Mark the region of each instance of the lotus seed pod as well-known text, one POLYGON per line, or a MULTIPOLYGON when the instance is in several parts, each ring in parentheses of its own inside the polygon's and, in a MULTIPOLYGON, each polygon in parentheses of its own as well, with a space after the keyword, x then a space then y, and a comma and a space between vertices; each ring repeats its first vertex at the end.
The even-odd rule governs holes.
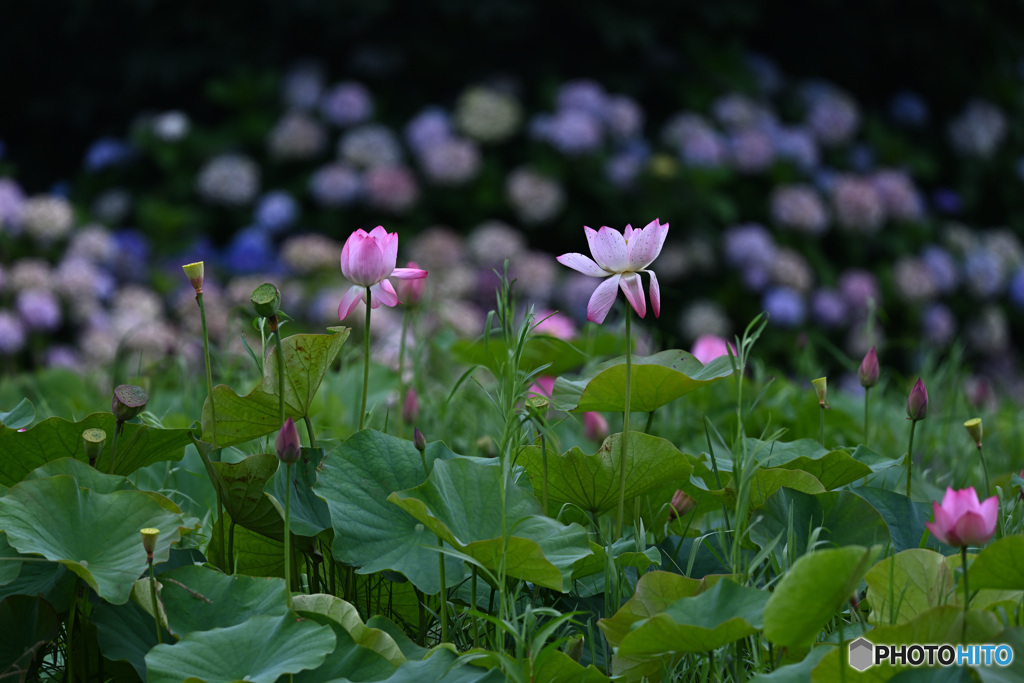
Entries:
POLYGON ((978 448, 982 448, 982 443, 983 427, 981 418, 973 418, 963 423, 966 429, 978 448))
POLYGON ((95 466, 96 461, 104 449, 106 438, 106 431, 96 428, 92 428, 83 431, 82 436, 85 452, 89 462, 90 466, 95 466))
POLYGON ((141 386, 122 384, 115 388, 112 401, 112 410, 119 427, 125 422, 137 416, 148 405, 148 394, 141 386))
POLYGON ((147 553, 147 557, 151 559, 155 549, 160 530, 155 528, 144 528, 140 530, 142 538, 143 545, 147 553))
POLYGON ((820 406, 825 407, 827 404, 827 377, 822 377, 812 380, 812 384, 816 392, 820 406))
POLYGON ((184 272, 195 290, 196 294, 203 294, 204 268, 204 262, 200 261, 181 266, 184 272))
POLYGON ((280 306, 281 298, 280 293, 277 287, 271 283, 263 283, 256 288, 252 293, 250 300, 255 309, 256 313, 261 317, 268 318, 276 317, 280 306))

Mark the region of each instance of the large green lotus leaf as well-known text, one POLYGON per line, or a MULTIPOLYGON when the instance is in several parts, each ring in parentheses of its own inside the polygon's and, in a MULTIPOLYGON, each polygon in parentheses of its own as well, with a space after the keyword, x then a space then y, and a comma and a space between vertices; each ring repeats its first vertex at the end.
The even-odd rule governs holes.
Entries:
MULTIPOLYGON (((679 350, 667 350, 648 357, 634 356, 632 362, 631 410, 637 412, 650 412, 703 386, 732 375, 732 368, 728 357, 717 358, 705 366, 687 352, 679 350)), ((625 356, 599 365, 591 372, 576 381, 559 377, 555 382, 552 401, 556 407, 569 411, 589 411, 622 412, 625 406, 626 384, 625 356)))
MULTIPOLYGON (((326 454, 319 468, 313 492, 325 500, 331 515, 334 534, 332 553, 339 561, 359 567, 362 574, 391 569, 403 573, 418 588, 428 594, 440 593, 437 538, 426 526, 400 508, 388 502, 390 493, 419 486, 426 480, 421 457, 412 442, 371 430, 364 430, 357 433, 326 454)), ((458 457, 441 442, 428 443, 425 452, 428 468, 438 461, 458 457)), ((463 578, 462 561, 446 557, 446 581, 449 587, 458 584, 463 578)))
POLYGON ((12 595, 21 595, 40 596, 46 599, 58 613, 63 613, 69 608, 78 588, 77 577, 60 564, 42 561, 20 563, 21 570, 16 579, 4 585, 0 583, 0 600, 12 595))
MULTIPOLYGON (((92 603, 91 623, 95 625, 97 632, 97 640, 104 657, 112 661, 126 661, 136 670, 141 680, 146 680, 146 671, 145 656, 158 642, 154 617, 133 601, 117 606, 99 600, 92 603)), ((168 632, 162 629, 165 642, 173 640, 168 632)))
POLYGON ((815 551, 801 556, 785 573, 773 592, 764 611, 765 636, 775 643, 790 647, 807 647, 814 643, 821 629, 850 598, 881 549, 855 546, 848 546, 815 551))
POLYGON ((868 589, 868 598, 872 609, 868 620, 875 625, 903 624, 910 621, 930 608, 954 602, 956 582, 944 556, 931 550, 914 548, 903 551, 878 563, 868 571, 865 577, 868 589))
MULTIPOLYGON (((397 645, 405 659, 411 661, 425 659, 431 649, 423 647, 411 640, 404 630, 393 621, 380 614, 376 614, 366 621, 367 627, 379 630, 388 635, 397 645)), ((400 584, 392 584, 392 589, 410 585, 406 583, 400 584)), ((417 623, 410 623, 413 632, 421 626, 417 623)))
POLYGON ((411 660, 404 662, 389 678, 383 679, 378 683, 423 683, 427 681, 434 683, 502 683, 507 680, 504 674, 498 669, 484 669, 468 664, 448 649, 438 647, 431 651, 429 655, 421 660, 411 660))
POLYGON ((394 673, 396 666, 376 652, 355 642, 351 635, 339 624, 322 615, 306 612, 303 616, 331 628, 336 638, 335 648, 322 665, 315 669, 303 671, 291 677, 290 683, 313 683, 378 681, 394 673))
MULTIPOLYGON (((932 519, 932 505, 925 502, 912 502, 904 494, 884 489, 869 487, 859 487, 851 490, 852 494, 861 497, 875 509, 887 525, 895 553, 908 549, 921 547, 921 542, 927 531, 925 524, 932 519)), ((929 533, 924 547, 948 554, 956 550, 943 545, 929 533)))
POLYGON ((145 569, 147 564, 139 530, 148 527, 160 529, 154 557, 157 563, 168 560, 170 544, 180 541, 180 528, 184 523, 182 515, 171 512, 145 493, 136 491, 117 491, 105 494, 79 487, 74 478, 64 475, 22 482, 8 490, 0 507, 0 526, 7 534, 10 545, 23 553, 37 553, 52 561, 60 562, 78 575, 103 598, 115 604, 122 604, 128 600, 133 582, 145 569))
POLYGON ((833 648, 827 645, 821 645, 813 649, 799 662, 778 667, 769 673, 758 674, 749 679, 749 683, 805 683, 810 680, 811 672, 825 655, 833 648))
POLYGON ((981 550, 969 569, 969 584, 971 589, 990 588, 994 589, 1017 590, 1024 589, 1024 537, 1018 534, 1001 538, 981 550))
MULTIPOLYGON (((281 616, 287 613, 285 583, 281 579, 250 576, 241 574, 227 575, 207 567, 195 565, 183 567, 161 574, 158 580, 161 586, 159 593, 170 631, 179 637, 192 632, 234 626, 258 615, 281 616)), ((148 579, 143 578, 136 582, 135 601, 149 614, 152 610, 152 599, 148 579)))
POLYGON ((355 606, 348 602, 335 596, 326 594, 296 595, 293 601, 293 609, 300 614, 313 614, 320 615, 341 626, 351 637, 355 643, 376 652, 397 667, 406 659, 398 645, 388 633, 379 629, 367 627, 361 619, 355 606))
POLYGON ((789 534, 791 529, 794 539, 794 547, 802 550, 808 548, 810 534, 816 527, 821 527, 818 539, 837 545, 854 545, 869 546, 890 542, 889 529, 880 514, 864 499, 846 490, 821 493, 813 495, 782 487, 771 495, 763 504, 752 511, 752 519, 758 520, 750 526, 750 539, 762 549, 781 533, 789 534), (789 527, 791 519, 799 522, 789 527))
MULTIPOLYGON (((57 417, 47 418, 23 432, 7 427, 0 428, 0 485, 11 486, 24 479, 29 472, 51 461, 69 457, 88 463, 81 435, 86 429, 99 428, 107 433, 106 445, 97 463, 97 470, 109 472, 115 421, 112 413, 95 413, 78 422, 71 422, 57 417)), ((116 463, 112 474, 127 475, 142 467, 164 460, 181 460, 185 446, 190 443, 191 431, 187 429, 162 429, 128 422, 124 424, 117 446, 116 463)))
MULTIPOLYGON (((544 375, 556 376, 583 365, 591 358, 609 355, 623 350, 624 345, 621 337, 610 334, 601 334, 574 344, 550 335, 536 334, 527 338, 519 364, 521 370, 529 372, 546 365, 544 375)), ((509 357, 507 347, 499 332, 493 332, 489 338, 481 337, 475 340, 456 341, 451 350, 462 362, 471 365, 481 365, 489 368, 500 376, 499 365, 509 357)))
MULTIPOLYGON (((620 569, 630 567, 638 569, 642 575, 651 565, 660 564, 662 560, 660 551, 655 547, 648 548, 643 552, 636 552, 636 543, 634 539, 621 539, 612 545, 612 552, 616 565, 620 569)), ((573 568, 572 578, 576 580, 602 573, 605 569, 607 558, 607 551, 605 547, 591 541, 589 544, 592 554, 577 561, 573 568)))
POLYGON ((226 551, 221 545, 221 536, 220 529, 222 523, 224 529, 223 536, 224 542, 232 546, 235 573, 261 577, 284 577, 283 542, 268 537, 236 524, 233 530, 233 544, 231 537, 231 518, 227 512, 213 526, 211 539, 206 550, 207 557, 213 565, 219 567, 226 566, 226 551))
POLYGON ((982 683, 1017 683, 1024 679, 1024 658, 1017 656, 1016 653, 1024 652, 1024 627, 1017 626, 1007 628, 995 636, 991 642, 1009 645, 1015 654, 1014 661, 1007 667, 996 666, 980 666, 974 669, 982 683))
POLYGON ((637 622, 650 618, 662 612, 670 605, 680 599, 693 596, 707 589, 712 582, 693 579, 674 573, 662 571, 654 571, 642 575, 637 584, 634 594, 619 610, 613 617, 599 620, 598 625, 612 647, 618 647, 637 622))
MULTIPOLYGON (((26 670, 40 648, 45 646, 57 637, 60 622, 56 613, 51 605, 41 598, 32 596, 17 595, 8 597, 0 602, 0 679, 7 678, 12 671, 26 670)), ((26 680, 22 677, 10 680, 26 680)))
POLYGON ((802 439, 792 442, 772 442, 766 446, 758 446, 765 443, 755 439, 747 439, 749 451, 758 450, 757 460, 763 468, 780 468, 805 471, 815 477, 829 491, 867 476, 873 471, 868 465, 855 459, 846 450, 826 450, 816 440, 802 439))
POLYGON ((765 609, 771 594, 766 591, 741 586, 727 578, 717 582, 712 588, 695 596, 678 599, 659 613, 634 625, 621 641, 616 654, 621 657, 658 656, 668 652, 706 652, 751 635, 760 630, 765 619, 765 609))
POLYGON ((187 634, 178 643, 157 645, 145 657, 149 683, 179 683, 193 677, 212 683, 230 683, 242 679, 259 683, 274 683, 281 676, 319 667, 336 646, 336 637, 331 628, 288 614, 284 616, 257 616, 231 627, 200 631, 187 634))
POLYGON ((24 481, 62 475, 68 475, 74 478, 80 487, 92 489, 98 493, 110 493, 121 490, 138 490, 125 476, 105 474, 85 462, 71 458, 62 458, 44 464, 25 476, 24 481))
MULTIPOLYGON (((574 504, 585 510, 597 513, 609 511, 617 506, 620 487, 621 446, 622 434, 618 433, 606 438, 597 452, 590 456, 577 447, 561 454, 549 451, 547 455, 547 475, 549 500, 574 504)), ((640 432, 630 431, 626 473, 626 498, 631 499, 657 488, 670 480, 688 478, 692 470, 689 460, 669 441, 640 432)), ((544 457, 540 446, 529 446, 520 451, 517 462, 525 467, 529 473, 535 494, 539 495, 542 489, 543 465, 544 457)))
POLYGON ((0 532, 0 586, 8 584, 15 580, 20 574, 23 563, 20 559, 26 557, 10 546, 6 534, 0 532))
POLYGON ((501 469, 489 461, 485 463, 461 458, 435 461, 426 483, 415 488, 392 493, 388 499, 406 511, 451 545, 477 560, 484 566, 496 571, 503 565, 508 575, 564 592, 571 583, 572 564, 591 553, 586 530, 577 524, 565 525, 544 515, 536 497, 514 485, 507 488, 505 495, 506 506, 504 520, 498 504, 503 484, 501 469), (507 541, 502 537, 505 529, 509 535, 507 541))
POLYGON ((278 468, 279 462, 276 455, 262 453, 250 455, 238 463, 212 462, 211 465, 222 482, 224 507, 236 524, 278 541, 283 541, 283 519, 264 489, 278 468))
POLYGON ((0 410, 0 424, 9 428, 17 430, 28 426, 35 418, 35 410, 33 404, 27 398, 23 398, 11 411, 4 412, 0 410))
MULTIPOLYGON (((750 480, 748 503, 751 509, 763 504, 782 488, 813 495, 826 492, 824 486, 812 475, 800 469, 773 468, 769 469, 760 468, 755 470, 750 480)), ((678 488, 697 501, 696 515, 711 511, 721 511, 723 504, 729 509, 736 508, 738 497, 735 479, 730 479, 724 489, 705 489, 694 483, 694 477, 687 481, 678 483, 678 488)))
MULTIPOLYGON (((215 386, 213 393, 213 404, 216 409, 216 444, 222 448, 238 444, 280 430, 276 348, 269 344, 263 379, 247 396, 241 396, 225 385, 215 386)), ((285 368, 285 415, 296 420, 308 414, 314 397, 328 368, 333 364, 349 335, 349 328, 337 327, 334 334, 299 334, 282 339, 282 346, 285 368)), ((202 415, 202 432, 204 441, 214 444, 212 408, 209 397, 204 403, 202 415)))
POLYGON ((552 650, 539 662, 535 672, 535 680, 553 683, 607 683, 611 680, 592 664, 585 667, 560 650, 552 650))
MULTIPOLYGON (((329 510, 325 501, 314 493, 312 488, 316 481, 316 472, 325 454, 322 448, 302 448, 300 458, 291 468, 293 485, 290 500, 290 528, 292 533, 302 536, 313 537, 325 530, 331 528, 331 519, 329 510)), ((266 492, 274 497, 283 510, 285 499, 287 472, 288 467, 281 465, 270 481, 266 492)))

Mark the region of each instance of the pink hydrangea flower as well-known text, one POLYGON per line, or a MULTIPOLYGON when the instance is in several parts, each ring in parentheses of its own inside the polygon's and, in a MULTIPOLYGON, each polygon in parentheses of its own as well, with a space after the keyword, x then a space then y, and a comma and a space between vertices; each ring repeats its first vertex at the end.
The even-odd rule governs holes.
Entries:
POLYGON ((639 273, 643 272, 651 275, 650 289, 651 307, 656 318, 660 315, 660 289, 655 273, 647 268, 660 255, 670 225, 660 223, 657 218, 642 229, 636 230, 627 224, 624 233, 605 226, 596 231, 586 226, 585 231, 593 258, 577 253, 567 253, 556 258, 560 263, 588 276, 606 278, 593 293, 588 304, 587 320, 601 324, 615 301, 617 288, 621 288, 630 304, 642 319, 646 313, 646 302, 639 273))
POLYGON ((948 488, 941 504, 933 501, 934 522, 927 522, 926 526, 936 538, 942 542, 955 547, 976 546, 986 543, 995 533, 998 513, 998 498, 993 496, 980 503, 973 486, 966 489, 956 490, 948 488))
POLYGON ((381 304, 392 307, 400 302, 396 292, 388 278, 393 277, 404 280, 426 278, 427 271, 416 268, 397 268, 398 233, 388 233, 382 226, 378 226, 369 233, 359 229, 352 233, 343 246, 340 262, 343 275, 354 284, 343 297, 338 309, 339 319, 344 320, 352 311, 361 298, 365 303, 369 294, 371 308, 378 308, 381 304))

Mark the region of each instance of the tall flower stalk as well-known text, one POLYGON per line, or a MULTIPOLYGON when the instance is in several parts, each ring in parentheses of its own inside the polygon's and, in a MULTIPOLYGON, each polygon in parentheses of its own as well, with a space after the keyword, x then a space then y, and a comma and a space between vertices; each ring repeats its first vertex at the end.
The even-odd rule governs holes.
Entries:
POLYGON ((291 550, 290 527, 290 494, 292 486, 292 467, 299 459, 301 452, 301 446, 298 431, 293 420, 289 417, 283 424, 276 440, 276 453, 279 460, 286 468, 286 480, 284 530, 284 566, 286 586, 286 604, 288 609, 292 609, 291 584, 291 550))
POLYGON ((985 487, 984 493, 987 495, 991 490, 989 474, 986 462, 984 457, 982 440, 983 432, 983 427, 981 418, 972 418, 964 423, 965 428, 974 442, 983 468, 985 487))
POLYGON ((359 429, 363 429, 365 423, 369 370, 369 343, 371 310, 382 304, 391 307, 400 303, 397 293, 388 278, 393 277, 403 280, 421 279, 427 276, 427 271, 416 268, 397 268, 398 233, 388 233, 382 226, 378 226, 369 233, 360 229, 352 233, 344 244, 340 259, 342 274, 354 284, 343 296, 338 309, 339 320, 343 320, 351 314, 361 299, 366 306, 364 337, 364 367, 359 429))
POLYGON ((869 437, 869 411, 870 389, 877 385, 880 375, 880 371, 879 364, 875 347, 872 347, 865 356, 858 370, 858 378, 861 385, 865 389, 864 400, 864 441, 867 445, 869 437))
MULTIPOLYGON (((628 224, 623 233, 605 226, 596 231, 588 227, 584 229, 593 258, 577 253, 567 253, 556 258, 560 263, 588 276, 605 279, 596 289, 588 302, 587 319, 598 324, 603 323, 617 296, 617 291, 621 289, 630 305, 641 319, 646 316, 646 305, 640 272, 650 275, 650 290, 651 307, 656 318, 660 315, 660 289, 656 274, 647 268, 659 255, 666 239, 669 226, 656 219, 642 229, 634 229, 628 224)), ((616 537, 621 538, 622 534, 629 435, 629 422, 632 387, 632 370, 631 315, 627 307, 625 320, 626 348, 626 384, 623 419, 623 431, 620 449, 619 495, 616 522, 616 537)))
POLYGON ((911 498, 911 483, 913 448, 914 435, 917 422, 926 418, 929 401, 927 391, 922 380, 918 378, 908 398, 907 407, 907 414, 911 424, 906 462, 907 470, 906 493, 907 498, 911 498))

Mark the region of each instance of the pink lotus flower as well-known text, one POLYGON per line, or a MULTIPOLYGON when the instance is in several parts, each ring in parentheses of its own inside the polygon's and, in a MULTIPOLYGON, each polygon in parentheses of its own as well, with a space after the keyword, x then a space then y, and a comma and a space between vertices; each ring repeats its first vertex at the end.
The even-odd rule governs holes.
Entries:
POLYGON ((338 309, 339 319, 344 320, 351 312, 361 298, 365 303, 369 294, 371 308, 378 308, 381 304, 392 307, 400 302, 395 289, 387 278, 394 277, 404 280, 426 278, 427 271, 416 268, 397 268, 398 233, 388 233, 382 226, 378 226, 369 233, 359 229, 352 233, 343 246, 340 262, 343 275, 354 284, 343 297, 338 309))
POLYGON ((690 353, 705 365, 716 358, 723 356, 728 355, 730 350, 735 357, 736 354, 735 347, 724 339, 715 335, 701 335, 696 339, 690 353))
MULTIPOLYGON (((408 305, 416 305, 421 301, 426 287, 425 278, 405 279, 399 278, 400 281, 396 284, 396 291, 401 302, 408 305)), ((407 263, 407 269, 414 270, 420 270, 416 262, 411 261, 407 263)))
POLYGON ((587 439, 600 442, 607 438, 609 431, 609 426, 607 420, 599 412, 584 412, 582 419, 584 435, 587 439))
POLYGON ((960 490, 948 488, 941 504, 933 501, 934 521, 925 524, 933 535, 942 542, 955 547, 976 546, 981 545, 988 541, 995 532, 998 513, 998 498, 993 496, 980 503, 974 487, 960 490))
POLYGON ((607 278, 595 290, 588 303, 587 319, 598 324, 603 322, 615 300, 617 288, 621 288, 630 304, 642 319, 646 313, 646 304, 639 272, 650 274, 650 289, 651 307, 656 318, 660 315, 660 289, 655 273, 647 268, 659 255, 666 239, 669 225, 660 223, 657 218, 641 230, 636 230, 627 225, 623 234, 606 226, 597 231, 585 226, 586 235, 594 259, 579 253, 567 253, 556 258, 560 263, 588 276, 607 278))
POLYGON ((530 331, 535 334, 546 334, 564 340, 570 340, 576 336, 576 329, 571 319, 564 315, 558 312, 546 310, 542 310, 537 313, 535 317, 538 321, 530 331))

